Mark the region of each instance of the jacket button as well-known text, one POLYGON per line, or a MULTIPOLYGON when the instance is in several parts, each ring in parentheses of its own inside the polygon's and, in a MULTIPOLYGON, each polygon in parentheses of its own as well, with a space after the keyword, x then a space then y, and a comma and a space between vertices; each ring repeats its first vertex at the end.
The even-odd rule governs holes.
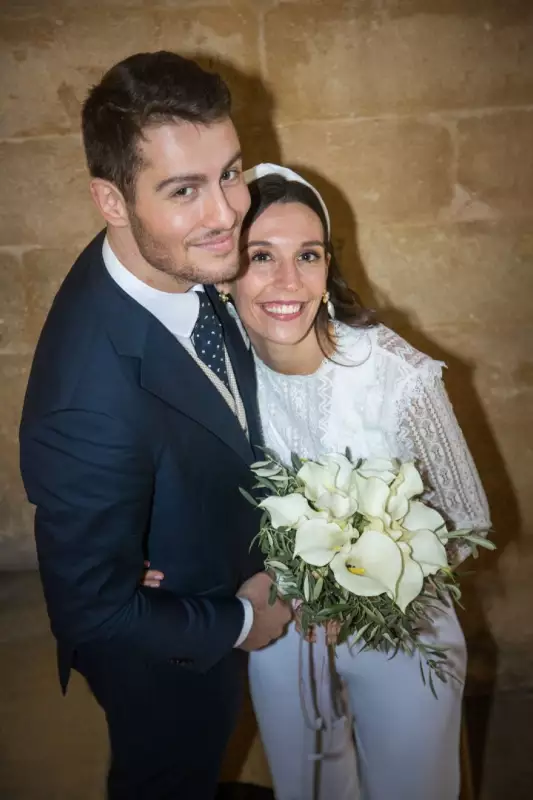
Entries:
POLYGON ((169 659, 169 661, 172 665, 181 666, 189 665, 192 663, 192 659, 186 658, 179 658, 176 657, 169 659))

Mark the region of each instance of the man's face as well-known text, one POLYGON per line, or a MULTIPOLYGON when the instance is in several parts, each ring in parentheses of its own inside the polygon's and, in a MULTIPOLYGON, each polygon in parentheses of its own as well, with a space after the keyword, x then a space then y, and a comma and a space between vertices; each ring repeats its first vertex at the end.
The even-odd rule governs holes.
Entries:
POLYGON ((243 180, 239 140, 232 121, 225 119, 208 126, 185 123, 170 123, 145 129, 139 148, 144 163, 137 176, 135 199, 128 209, 132 234, 143 258, 156 270, 175 277, 182 291, 198 283, 210 284, 233 279, 239 270, 239 237, 242 221, 250 205, 249 192, 243 180))

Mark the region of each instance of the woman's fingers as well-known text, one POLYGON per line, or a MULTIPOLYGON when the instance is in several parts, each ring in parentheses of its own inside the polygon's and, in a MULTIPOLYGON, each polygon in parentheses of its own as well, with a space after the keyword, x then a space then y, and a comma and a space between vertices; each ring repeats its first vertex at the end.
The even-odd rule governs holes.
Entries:
POLYGON ((328 645, 335 645, 341 628, 341 624, 337 621, 330 620, 326 624, 326 637, 328 645))

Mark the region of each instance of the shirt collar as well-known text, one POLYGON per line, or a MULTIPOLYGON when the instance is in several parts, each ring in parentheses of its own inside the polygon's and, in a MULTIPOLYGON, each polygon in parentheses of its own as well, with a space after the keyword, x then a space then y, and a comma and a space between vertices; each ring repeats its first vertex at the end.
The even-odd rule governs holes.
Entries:
POLYGON ((134 275, 121 263, 113 251, 106 236, 103 244, 102 253, 105 266, 113 280, 131 297, 158 319, 167 329, 177 337, 190 338, 197 320, 199 311, 199 300, 196 292, 204 290, 202 285, 198 285, 183 293, 167 293, 149 286, 134 275))

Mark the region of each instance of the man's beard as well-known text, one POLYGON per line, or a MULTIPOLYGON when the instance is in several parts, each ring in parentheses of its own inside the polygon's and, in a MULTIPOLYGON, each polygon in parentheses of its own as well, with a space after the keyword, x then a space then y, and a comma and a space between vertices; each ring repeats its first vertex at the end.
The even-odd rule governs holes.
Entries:
MULTIPOLYGON (((160 272, 175 278, 177 281, 192 284, 213 284, 233 280, 237 275, 240 268, 238 247, 232 260, 227 263, 218 265, 215 256, 213 256, 212 269, 207 269, 190 262, 185 261, 178 263, 164 244, 153 237, 135 211, 130 206, 129 211, 130 226, 133 237, 141 255, 148 264, 160 272)), ((225 233, 225 231, 213 231, 213 238, 225 233)))

